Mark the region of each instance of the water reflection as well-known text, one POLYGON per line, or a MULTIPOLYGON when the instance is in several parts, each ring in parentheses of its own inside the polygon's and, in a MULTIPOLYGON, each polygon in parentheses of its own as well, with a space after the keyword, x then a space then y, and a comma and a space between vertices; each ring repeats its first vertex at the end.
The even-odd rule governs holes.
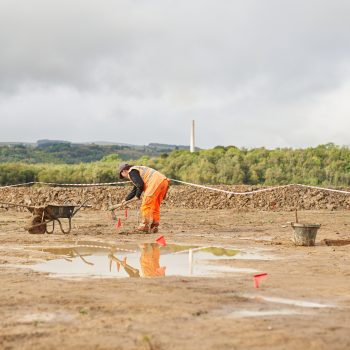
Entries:
POLYGON ((156 243, 145 243, 140 245, 141 255, 140 260, 140 264, 143 277, 154 277, 165 276, 166 266, 160 267, 160 246, 156 243))
POLYGON ((188 245, 180 245, 170 244, 165 247, 160 247, 157 243, 127 244, 121 245, 99 244, 91 242, 80 242, 66 247, 46 247, 37 249, 55 255, 59 258, 31 266, 34 270, 46 272, 65 277, 104 277, 119 278, 123 277, 142 278, 151 278, 175 275, 182 276, 210 276, 222 272, 256 272, 251 269, 237 268, 220 264, 213 264, 213 261, 232 259, 239 251, 229 248, 188 245))
POLYGON ((160 249, 158 243, 144 243, 139 246, 141 254, 140 257, 140 270, 128 264, 126 257, 122 260, 120 259, 111 252, 108 255, 110 263, 110 273, 112 266, 112 261, 116 262, 117 273, 118 271, 119 273, 121 266, 130 277, 154 277, 165 276, 166 266, 160 266, 160 249))
POLYGON ((117 272, 121 271, 120 270, 121 265, 125 271, 129 276, 130 277, 140 277, 140 274, 138 269, 133 267, 126 262, 126 257, 122 260, 113 255, 113 253, 109 253, 108 255, 109 261, 109 271, 112 272, 112 264, 114 260, 116 263, 117 272))

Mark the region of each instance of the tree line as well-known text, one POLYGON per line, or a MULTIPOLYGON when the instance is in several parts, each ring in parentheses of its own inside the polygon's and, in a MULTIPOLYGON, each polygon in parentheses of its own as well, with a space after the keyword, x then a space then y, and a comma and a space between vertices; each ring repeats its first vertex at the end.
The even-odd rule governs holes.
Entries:
MULTIPOLYGON (((144 156, 136 160, 131 160, 130 163, 150 166, 160 171, 170 178, 191 182, 205 184, 229 184, 272 185, 295 183, 340 187, 350 185, 350 149, 346 147, 341 147, 331 143, 304 149, 280 148, 270 150, 263 148, 248 149, 231 146, 226 147, 220 146, 207 150, 201 150, 194 153, 184 150, 179 150, 156 157, 144 156)), ((118 181, 117 166, 122 161, 121 157, 114 153, 106 156, 100 161, 88 163, 70 164, 28 164, 21 162, 12 162, 0 163, 0 184, 3 185, 34 181, 65 183, 78 183, 109 182, 118 181)))

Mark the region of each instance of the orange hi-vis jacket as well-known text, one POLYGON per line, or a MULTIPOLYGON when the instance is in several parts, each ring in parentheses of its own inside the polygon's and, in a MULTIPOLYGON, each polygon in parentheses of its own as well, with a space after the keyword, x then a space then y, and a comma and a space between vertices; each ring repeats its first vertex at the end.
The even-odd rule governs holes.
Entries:
POLYGON ((147 196, 152 196, 155 192, 160 184, 167 178, 162 174, 156 170, 149 167, 143 166, 134 166, 129 169, 129 171, 134 170, 134 169, 139 171, 141 177, 144 183, 144 195, 147 196))

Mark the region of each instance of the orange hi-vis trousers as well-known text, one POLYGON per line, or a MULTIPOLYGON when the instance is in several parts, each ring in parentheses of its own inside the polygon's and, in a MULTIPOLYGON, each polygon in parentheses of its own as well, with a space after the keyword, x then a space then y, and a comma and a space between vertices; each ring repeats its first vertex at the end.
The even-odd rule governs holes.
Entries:
POLYGON ((169 185, 169 181, 170 180, 166 179, 161 182, 156 190, 153 195, 149 196, 144 196, 142 201, 141 208, 141 212, 144 223, 153 223, 151 222, 159 223, 160 219, 160 205, 166 195, 169 185))

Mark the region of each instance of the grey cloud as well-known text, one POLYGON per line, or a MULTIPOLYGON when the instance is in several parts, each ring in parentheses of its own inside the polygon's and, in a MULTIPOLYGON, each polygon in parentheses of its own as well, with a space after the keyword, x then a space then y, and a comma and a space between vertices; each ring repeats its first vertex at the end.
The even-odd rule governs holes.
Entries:
MULTIPOLYGON (((137 143, 156 141, 176 143, 187 142, 188 135, 182 130, 192 118, 198 119, 203 147, 220 143, 244 145, 301 145, 313 139, 318 143, 332 136, 341 143, 344 139, 342 133, 307 137, 298 129, 303 120, 314 120, 322 97, 341 90, 350 77, 349 61, 350 47, 348 38, 350 6, 348 1, 297 0, 293 1, 262 0, 230 1, 199 0, 189 1, 152 0, 148 1, 47 0, 2 0, 0 4, 0 118, 12 117, 8 130, 28 118, 41 121, 53 118, 85 124, 79 136, 71 130, 69 137, 73 139, 94 139, 127 137, 125 133, 136 125, 148 132, 137 134, 137 143), (288 134, 283 129, 297 128, 288 134), (110 126, 120 131, 116 136, 110 126), (150 127, 149 119, 157 126, 150 127)), ((24 136, 38 138, 38 131, 28 127, 24 136)), ((345 116, 349 107, 346 103, 338 113, 345 116)), ((59 139, 63 129, 51 136, 59 139)))
POLYGON ((337 1, 332 4, 326 1, 295 1, 288 4, 275 1, 176 1, 104 1, 46 1, 42 0, 22 1, 3 1, 0 8, 2 15, 0 19, 0 41, 3 53, 1 57, 1 74, 8 83, 20 84, 23 80, 46 81, 86 88, 88 81, 92 84, 124 84, 129 87, 128 77, 138 80, 141 89, 153 82, 171 86, 183 82, 202 86, 208 84, 222 85, 233 88, 241 83, 261 74, 284 79, 291 77, 317 74, 323 69, 347 59, 349 54, 347 35, 349 29, 348 18, 344 15, 350 11, 350 4, 344 1, 337 1), (103 67, 105 61, 113 63, 109 80, 103 67))

